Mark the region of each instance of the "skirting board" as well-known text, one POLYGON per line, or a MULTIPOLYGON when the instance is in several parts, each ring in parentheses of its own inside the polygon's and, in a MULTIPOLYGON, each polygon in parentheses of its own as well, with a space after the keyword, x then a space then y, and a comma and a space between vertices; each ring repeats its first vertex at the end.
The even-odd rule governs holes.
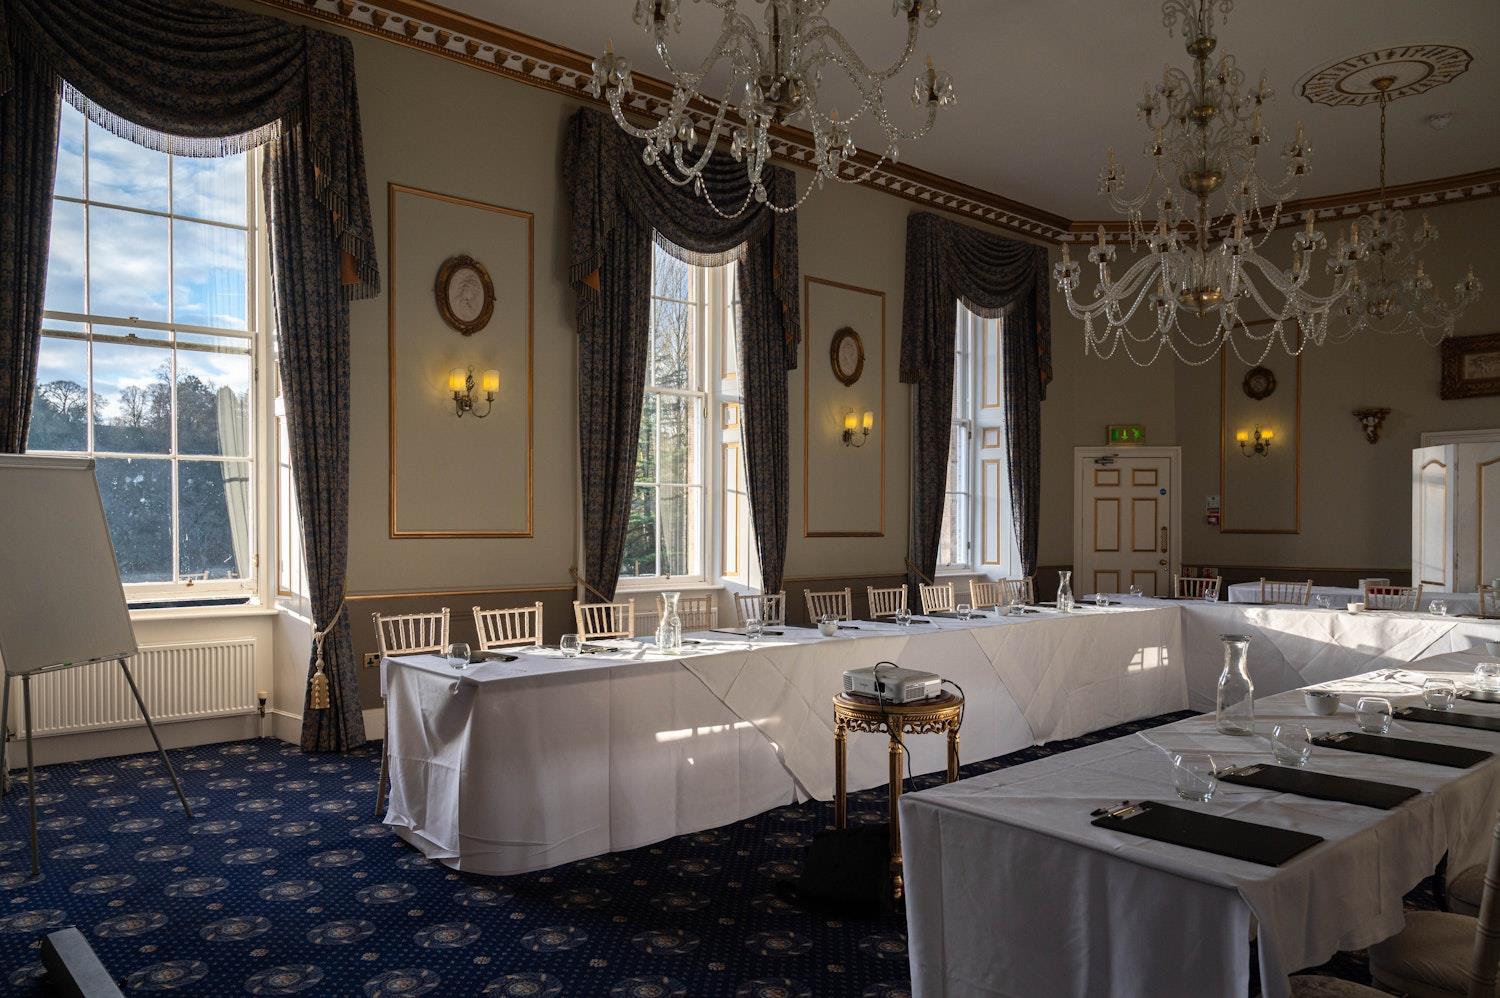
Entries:
MULTIPOLYGON (((295 745, 300 743, 302 723, 302 715, 280 710, 268 710, 271 721, 271 735, 279 740, 295 745)), ((385 712, 383 707, 366 709, 362 712, 363 722, 367 740, 373 741, 383 738, 385 712)))
MULTIPOLYGON (((34 763, 38 766, 128 755, 155 751, 150 736, 143 723, 132 727, 37 738, 33 742, 34 763)), ((261 719, 256 713, 235 716, 156 724, 163 746, 167 748, 185 748, 258 737, 261 732, 261 719)), ((12 773, 25 768, 25 740, 20 731, 7 744, 7 757, 12 773)))

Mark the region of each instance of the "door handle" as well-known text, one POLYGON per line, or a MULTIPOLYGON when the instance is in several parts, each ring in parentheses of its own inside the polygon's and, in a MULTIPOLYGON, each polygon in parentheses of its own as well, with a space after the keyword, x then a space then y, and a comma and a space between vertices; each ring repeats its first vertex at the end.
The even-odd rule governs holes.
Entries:
POLYGON ((1164 526, 1160 528, 1160 552, 1165 554, 1168 550, 1168 527, 1164 526))
POLYGON ((1167 559, 1159 559, 1158 565, 1162 567, 1167 567, 1169 563, 1167 559))

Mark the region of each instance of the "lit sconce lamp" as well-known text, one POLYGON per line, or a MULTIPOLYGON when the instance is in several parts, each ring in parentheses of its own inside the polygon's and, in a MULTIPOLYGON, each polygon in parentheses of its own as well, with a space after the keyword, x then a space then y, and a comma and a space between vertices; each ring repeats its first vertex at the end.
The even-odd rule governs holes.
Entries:
POLYGON ((872 430, 874 422, 874 415, 872 411, 864 411, 862 421, 854 410, 848 410, 843 419, 842 440, 845 446, 862 447, 872 430))
POLYGON ((498 370, 492 369, 483 372, 481 387, 486 396, 487 408, 482 414, 477 410, 474 398, 475 381, 473 368, 453 368, 449 375, 449 386, 457 415, 460 419, 465 413, 471 413, 478 418, 485 418, 492 411, 495 398, 500 388, 500 375, 498 370))
POLYGON ((1353 411, 1353 415, 1360 423, 1367 440, 1372 445, 1377 443, 1384 420, 1392 411, 1388 408, 1368 408, 1353 411))
POLYGON ((1236 431, 1236 439, 1244 455, 1248 457, 1253 456, 1268 457, 1274 436, 1274 431, 1269 428, 1263 429, 1257 424, 1253 431, 1242 430, 1236 431))

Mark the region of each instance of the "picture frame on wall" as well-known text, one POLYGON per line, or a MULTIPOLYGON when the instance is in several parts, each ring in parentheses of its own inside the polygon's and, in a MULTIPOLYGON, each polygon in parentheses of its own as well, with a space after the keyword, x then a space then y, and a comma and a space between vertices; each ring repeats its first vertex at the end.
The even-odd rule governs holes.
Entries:
POLYGON ((1500 333, 1446 338, 1440 343, 1441 365, 1440 398, 1446 400, 1491 396, 1500 396, 1500 333))

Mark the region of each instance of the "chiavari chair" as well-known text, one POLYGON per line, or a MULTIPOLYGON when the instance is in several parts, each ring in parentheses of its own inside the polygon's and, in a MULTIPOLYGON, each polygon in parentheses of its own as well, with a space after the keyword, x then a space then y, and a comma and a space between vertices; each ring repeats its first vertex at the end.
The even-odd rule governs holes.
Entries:
POLYGON ((1174 595, 1180 599, 1199 599, 1207 601, 1218 601, 1222 586, 1222 577, 1187 577, 1174 575, 1174 595))
POLYGON ((601 638, 608 639, 630 638, 634 636, 635 624, 635 601, 632 599, 624 602, 604 603, 585 603, 575 600, 573 604, 575 617, 575 624, 581 643, 601 638))
MULTIPOLYGON (((444 606, 440 611, 393 615, 371 614, 376 633, 378 653, 382 659, 393 656, 426 653, 445 654, 449 644, 450 610, 444 606)), ((389 768, 389 713, 386 709, 385 735, 382 741, 382 757, 377 789, 376 816, 380 817, 384 804, 389 768)), ((382 704, 386 703, 386 695, 382 692, 382 704)))
POLYGON ((845 621, 852 620, 852 590, 847 587, 843 590, 831 591, 805 591, 804 595, 810 623, 814 626, 825 616, 831 616, 836 619, 845 621))
POLYGON ((1274 581, 1260 578, 1260 603, 1267 604, 1307 605, 1311 597, 1312 581, 1295 582, 1274 581))
POLYGON ((480 648, 486 651, 519 646, 541 646, 543 639, 543 604, 539 601, 532 606, 502 609, 484 609, 474 605, 472 612, 480 648))
POLYGON ((1422 585, 1416 587, 1371 584, 1364 585, 1362 597, 1367 609, 1406 611, 1416 611, 1420 606, 1422 585))
POLYGON ((1500 616, 1500 588, 1492 585, 1479 585, 1478 590, 1478 612, 1480 617, 1500 616))
POLYGON ((734 601, 739 627, 743 628, 748 620, 755 619, 760 621, 763 626, 785 626, 785 591, 774 593, 734 593, 734 601))
POLYGON ((872 621, 884 618, 894 618, 899 612, 908 608, 908 592, 905 584, 895 587, 885 588, 867 587, 867 599, 869 607, 869 616, 872 621))
POLYGON ((944 583, 931 585, 919 584, 919 590, 923 613, 953 612, 955 608, 955 595, 953 583, 944 583))
POLYGON ((971 604, 975 609, 998 607, 1006 603, 1006 588, 1002 582, 996 581, 990 581, 970 580, 969 585, 971 604))
MULTIPOLYGON (((678 615, 681 622, 683 633, 713 629, 717 621, 716 598, 712 595, 683 594, 678 599, 678 615)), ((659 621, 665 610, 665 601, 659 594, 656 598, 656 607, 659 621)))

